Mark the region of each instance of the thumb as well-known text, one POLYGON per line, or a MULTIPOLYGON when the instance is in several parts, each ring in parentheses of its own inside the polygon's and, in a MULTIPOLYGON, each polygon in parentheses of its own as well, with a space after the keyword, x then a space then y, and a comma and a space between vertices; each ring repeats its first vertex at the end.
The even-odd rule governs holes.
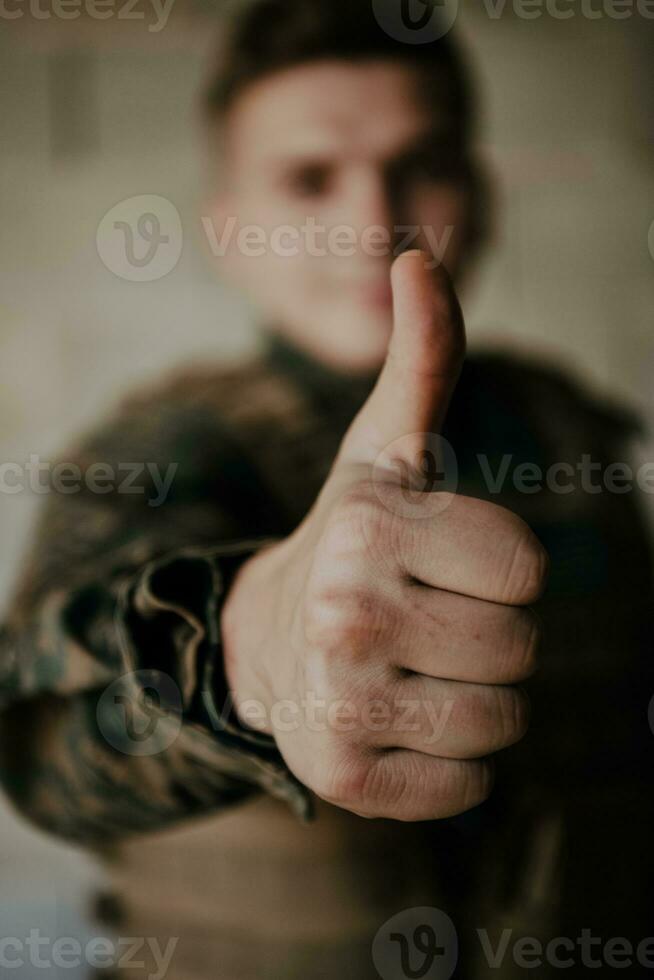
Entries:
POLYGON ((461 369, 465 353, 465 331, 462 314, 449 276, 442 266, 435 270, 426 267, 431 258, 418 250, 404 253, 394 262, 391 272, 393 294, 394 324, 385 363, 373 391, 353 422, 343 441, 338 461, 358 463, 372 462, 394 441, 401 439, 400 454, 410 466, 425 444, 427 432, 439 432, 461 369))

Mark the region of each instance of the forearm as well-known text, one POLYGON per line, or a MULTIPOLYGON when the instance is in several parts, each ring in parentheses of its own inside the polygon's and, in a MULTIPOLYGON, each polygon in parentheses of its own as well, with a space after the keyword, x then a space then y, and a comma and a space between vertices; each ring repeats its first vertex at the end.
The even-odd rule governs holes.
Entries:
POLYGON ((259 545, 248 543, 203 549, 179 549, 138 569, 101 582, 88 581, 76 588, 52 589, 33 601, 31 610, 10 618, 2 637, 3 660, 16 666, 3 681, 5 709, 2 714, 2 778, 9 795, 30 819, 52 832, 80 842, 99 843, 129 832, 152 830, 203 812, 217 811, 261 788, 286 800, 301 813, 306 807, 306 796, 283 765, 272 740, 242 730, 232 718, 223 668, 219 621, 224 595, 235 568, 259 545))

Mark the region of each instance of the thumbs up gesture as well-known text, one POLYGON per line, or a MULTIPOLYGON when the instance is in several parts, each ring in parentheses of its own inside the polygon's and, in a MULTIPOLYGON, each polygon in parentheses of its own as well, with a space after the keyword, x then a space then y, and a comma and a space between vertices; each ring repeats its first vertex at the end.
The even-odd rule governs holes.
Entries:
POLYGON ((393 265, 394 327, 387 358, 374 390, 347 432, 331 472, 312 510, 290 537, 259 552, 242 567, 225 604, 222 620, 226 670, 237 712, 245 724, 271 733, 293 774, 321 798, 363 816, 417 821, 452 816, 482 802, 492 786, 492 754, 522 738, 528 722, 528 701, 517 685, 533 672, 539 637, 537 620, 526 605, 538 598, 544 585, 548 557, 523 520, 497 505, 448 493, 422 492, 415 481, 428 433, 439 432, 465 354, 465 333, 460 309, 445 271, 429 272, 420 252, 407 252, 393 265), (407 510, 407 480, 412 504, 407 510))

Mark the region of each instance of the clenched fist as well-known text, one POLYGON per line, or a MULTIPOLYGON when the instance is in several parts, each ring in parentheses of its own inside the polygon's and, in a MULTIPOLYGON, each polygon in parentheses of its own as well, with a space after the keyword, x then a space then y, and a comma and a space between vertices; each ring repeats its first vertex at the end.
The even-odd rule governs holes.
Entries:
POLYGON ((287 764, 300 781, 325 800, 363 816, 415 820, 449 817, 481 802, 489 794, 493 776, 490 755, 522 738, 528 721, 528 701, 516 685, 533 672, 538 642, 538 623, 526 605, 540 596, 548 560, 536 537, 516 515, 486 502, 445 493, 413 493, 407 514, 407 483, 425 446, 425 433, 439 431, 465 354, 465 334, 460 310, 446 272, 428 273, 422 253, 408 252, 393 265, 394 327, 387 358, 374 390, 347 432, 329 477, 309 515, 289 538, 265 548, 242 566, 226 602, 222 623, 228 681, 239 716, 248 724, 248 704, 264 705, 265 729, 272 733, 287 764))

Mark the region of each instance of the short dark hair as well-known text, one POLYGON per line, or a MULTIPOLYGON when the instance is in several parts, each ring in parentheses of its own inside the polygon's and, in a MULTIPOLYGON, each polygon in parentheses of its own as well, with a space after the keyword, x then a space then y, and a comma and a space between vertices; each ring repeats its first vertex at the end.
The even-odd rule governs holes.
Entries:
MULTIPOLYGON (((210 118, 222 117, 243 89, 254 81, 281 70, 308 62, 327 59, 359 60, 387 58, 414 66, 440 83, 441 91, 460 130, 467 135, 474 122, 474 101, 469 72, 458 46, 449 33, 428 43, 408 44, 391 37, 379 24, 373 8, 373 0, 240 0, 228 24, 215 72, 207 91, 206 106, 210 118)), ((422 0, 434 8, 434 16, 439 16, 434 0, 422 0)))

